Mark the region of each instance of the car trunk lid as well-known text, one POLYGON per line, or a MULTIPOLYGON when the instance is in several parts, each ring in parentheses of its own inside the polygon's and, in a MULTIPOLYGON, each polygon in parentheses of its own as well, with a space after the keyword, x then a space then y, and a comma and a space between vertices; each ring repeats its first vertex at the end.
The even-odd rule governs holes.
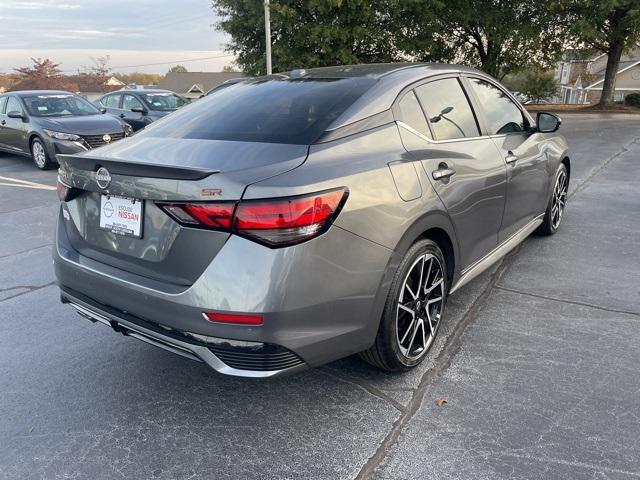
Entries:
POLYGON ((227 240, 230 233, 182 227, 157 206, 157 202, 232 202, 240 200, 246 187, 251 184, 297 167, 306 160, 308 146, 251 142, 215 141, 187 139, 134 138, 94 151, 79 155, 60 156, 60 180, 68 186, 79 190, 80 194, 65 204, 69 219, 64 225, 71 244, 82 255, 126 271, 173 284, 190 285, 199 277, 227 240), (140 202, 141 224, 140 238, 100 228, 105 202, 112 197, 122 197, 140 202), (98 183, 98 170, 102 173, 105 168, 111 180, 102 188, 98 183))

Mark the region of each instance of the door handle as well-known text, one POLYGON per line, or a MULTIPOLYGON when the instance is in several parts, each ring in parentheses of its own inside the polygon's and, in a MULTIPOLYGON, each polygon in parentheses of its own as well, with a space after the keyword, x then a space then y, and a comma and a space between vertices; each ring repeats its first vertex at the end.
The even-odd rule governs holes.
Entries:
POLYGON ((505 158, 506 163, 511 163, 515 162, 520 158, 516 155, 514 155, 512 151, 508 151, 507 155, 505 158))
POLYGON ((456 173, 454 169, 449 168, 446 164, 442 163, 437 170, 432 171, 432 178, 437 181, 439 180, 443 180, 447 179, 456 173))
POLYGON ((122 112, 119 116, 121 117, 119 118, 125 118, 126 115, 123 113, 122 112))

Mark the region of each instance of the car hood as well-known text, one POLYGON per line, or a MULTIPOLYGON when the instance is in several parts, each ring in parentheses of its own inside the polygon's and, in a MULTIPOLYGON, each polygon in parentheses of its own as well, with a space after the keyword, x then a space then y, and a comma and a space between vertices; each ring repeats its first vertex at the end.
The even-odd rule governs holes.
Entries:
POLYGON ((117 119, 109 115, 104 115, 100 114, 97 115, 47 118, 38 118, 37 123, 43 128, 55 131, 80 135, 94 135, 110 133, 121 133, 124 129, 123 124, 117 119))

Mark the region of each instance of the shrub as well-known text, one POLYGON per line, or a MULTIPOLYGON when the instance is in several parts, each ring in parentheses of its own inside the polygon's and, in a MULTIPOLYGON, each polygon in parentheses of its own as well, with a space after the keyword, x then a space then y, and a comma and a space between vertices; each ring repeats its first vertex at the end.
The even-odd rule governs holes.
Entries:
POLYGON ((625 105, 629 106, 640 107, 640 93, 632 93, 627 95, 626 95, 624 101, 625 105))

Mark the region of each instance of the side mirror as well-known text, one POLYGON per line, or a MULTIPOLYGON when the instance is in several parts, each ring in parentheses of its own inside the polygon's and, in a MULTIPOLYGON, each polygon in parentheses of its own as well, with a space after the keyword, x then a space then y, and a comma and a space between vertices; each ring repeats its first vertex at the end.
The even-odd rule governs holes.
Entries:
POLYGON ((556 132, 560 128, 562 121, 560 117, 554 114, 546 112, 538 112, 536 120, 537 131, 541 133, 551 133, 556 132))
POLYGON ((107 113, 107 108, 103 106, 99 108, 99 111, 103 114, 107 113))
POLYGON ((18 111, 11 111, 7 113, 7 116, 10 118, 19 119, 23 119, 25 118, 24 114, 18 111))
POLYGON ((134 107, 130 110, 135 113, 140 113, 144 115, 145 115, 148 113, 146 109, 142 107, 134 107))

